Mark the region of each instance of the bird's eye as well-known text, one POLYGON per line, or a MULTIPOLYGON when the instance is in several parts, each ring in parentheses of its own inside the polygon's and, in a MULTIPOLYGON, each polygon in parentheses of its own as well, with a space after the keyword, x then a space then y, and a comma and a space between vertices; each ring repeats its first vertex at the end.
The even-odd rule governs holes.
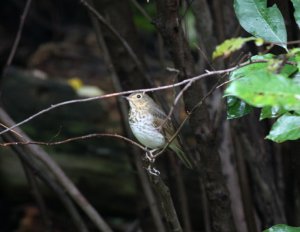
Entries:
POLYGON ((138 93, 137 98, 141 98, 141 95, 139 94, 138 93))

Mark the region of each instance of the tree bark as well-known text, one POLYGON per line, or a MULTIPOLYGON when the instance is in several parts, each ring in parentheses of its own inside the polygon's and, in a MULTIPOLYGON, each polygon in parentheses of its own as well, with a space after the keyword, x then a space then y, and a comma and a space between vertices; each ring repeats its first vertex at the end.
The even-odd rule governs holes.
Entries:
MULTIPOLYGON (((204 174, 203 178, 208 200, 211 217, 212 232, 231 232, 235 231, 232 214, 230 206, 230 200, 229 195, 222 172, 220 159, 213 129, 212 123, 210 119, 207 106, 204 103, 201 108, 196 109, 191 116, 190 120, 190 124, 197 141, 197 149, 201 155, 201 166, 204 174)), ((185 79, 195 74, 195 64, 181 27, 180 16, 178 12, 179 8, 179 0, 156 0, 157 10, 157 17, 155 21, 155 25, 163 37, 165 44, 168 48, 175 67, 180 71, 178 76, 179 80, 185 79)), ((184 101, 188 112, 192 110, 195 105, 205 96, 203 88, 199 82, 196 82, 187 90, 184 96, 184 101)))

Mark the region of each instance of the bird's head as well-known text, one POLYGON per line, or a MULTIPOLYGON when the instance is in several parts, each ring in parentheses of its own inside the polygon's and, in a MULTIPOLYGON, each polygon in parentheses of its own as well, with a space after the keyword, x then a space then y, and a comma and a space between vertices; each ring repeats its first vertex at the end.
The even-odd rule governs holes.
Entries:
POLYGON ((146 108, 154 104, 153 100, 146 94, 143 92, 136 92, 138 93, 133 93, 131 94, 127 97, 126 98, 129 102, 131 108, 146 108))

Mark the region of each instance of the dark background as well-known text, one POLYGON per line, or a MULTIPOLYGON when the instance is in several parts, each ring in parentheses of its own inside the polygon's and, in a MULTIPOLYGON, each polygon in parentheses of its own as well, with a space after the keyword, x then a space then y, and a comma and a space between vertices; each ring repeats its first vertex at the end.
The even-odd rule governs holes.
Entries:
MULTIPOLYGON (((24 26, 20 42, 11 64, 7 67, 6 62, 13 45, 26 1, 18 0, 1 0, 0 5, 0 35, 1 107, 14 121, 18 122, 55 103, 82 97, 72 83, 81 80, 79 86, 91 86, 99 88, 97 94, 169 84, 202 73, 206 70, 216 70, 233 66, 244 60, 249 52, 256 54, 258 49, 251 43, 227 59, 211 60, 211 55, 215 46, 228 38, 248 35, 239 25, 233 11, 233 4, 231 0, 157 1, 137 1, 149 16, 150 20, 129 0, 94 0, 94 6, 105 19, 127 42, 137 56, 140 66, 134 60, 115 35, 92 16, 84 5, 77 1, 41 0, 32 2, 24 26), (176 21, 172 10, 174 5, 178 7, 182 27, 175 31, 176 21), (180 75, 167 71, 165 67, 174 67, 180 71, 180 75)), ((201 172, 188 170, 180 164, 171 152, 167 152, 155 162, 163 179, 169 187, 183 231, 242 231, 255 232, 282 223, 296 226, 300 224, 299 199, 299 141, 276 144, 264 139, 270 128, 271 122, 258 120, 259 111, 255 111, 242 119, 226 120, 226 102, 222 97, 222 87, 213 91, 182 129, 184 144, 190 156, 198 162, 201 172)), ((103 137, 76 141, 60 145, 42 147, 62 168, 83 194, 115 231, 165 231, 155 225, 145 185, 152 189, 148 178, 144 179, 137 165, 142 166, 143 152, 116 138, 103 137)), ((66 231, 80 231, 70 218, 69 214, 57 195, 39 175, 33 172, 39 191, 45 202, 51 226, 45 226, 41 210, 25 172, 27 167, 10 145, 0 149, 0 231, 66 231)), ((23 125, 22 129, 34 141, 52 142, 93 133, 115 133, 129 136, 126 114, 127 103, 118 97, 75 104, 61 107, 46 113, 23 125)), ((197 82, 187 91, 175 112, 175 117, 180 123, 188 111, 210 91, 221 77, 216 76, 197 82)), ((293 19, 293 9, 288 1, 268 1, 269 5, 277 3, 286 21, 289 40, 298 40, 299 31, 293 19)), ((167 109, 178 90, 156 91, 154 97, 167 109)), ((78 207, 79 213, 90 231, 97 231, 95 226, 78 207)), ((162 211, 157 211, 166 229, 168 227, 162 211)), ((161 202, 152 191, 158 207, 161 202)), ((273 48, 273 53, 282 53, 281 49, 273 48)), ((1 143, 8 142, 3 137, 1 143)), ((17 135, 13 141, 19 140, 17 135)), ((5 124, 1 116, 1 123, 5 124)))

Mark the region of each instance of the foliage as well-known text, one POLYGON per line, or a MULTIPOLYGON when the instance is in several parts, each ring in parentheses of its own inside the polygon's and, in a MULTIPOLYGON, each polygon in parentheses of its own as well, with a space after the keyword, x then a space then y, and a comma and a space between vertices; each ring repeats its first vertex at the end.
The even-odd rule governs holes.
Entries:
POLYGON ((227 108, 228 106, 227 115, 227 119, 232 119, 241 117, 251 112, 253 108, 253 107, 248 104, 245 102, 233 96, 228 96, 227 99, 227 108))
POLYGON ((295 10, 294 12, 294 16, 297 24, 300 29, 300 1, 298 0, 291 0, 293 4, 295 10))
POLYGON ((267 7, 267 0, 234 0, 234 6, 235 12, 240 23, 243 28, 248 32, 256 37, 260 37, 269 42, 271 42, 283 47, 286 48, 287 34, 283 18, 281 13, 278 8, 275 4, 271 7, 267 7))
POLYGON ((276 225, 268 229, 263 231, 264 232, 300 232, 300 227, 293 227, 282 224, 278 225, 276 225))
POLYGON ((297 68, 294 66, 286 64, 284 66, 280 66, 280 64, 282 62, 272 59, 264 63, 254 63, 238 69, 232 72, 231 76, 232 82, 228 86, 225 92, 226 95, 238 97, 250 104, 257 107, 272 106, 281 107, 287 110, 300 110, 300 85, 296 84, 293 80, 288 78, 297 68), (278 66, 275 71, 272 71, 274 62, 279 62, 278 66))
POLYGON ((227 57, 228 56, 235 51, 236 51, 242 48, 243 45, 247 42, 251 41, 255 41, 255 44, 258 46, 262 45, 263 41, 261 38, 249 37, 245 38, 240 37, 236 38, 232 38, 224 41, 223 43, 216 47, 215 51, 213 53, 213 59, 214 59, 221 56, 227 57))
MULTIPOLYGON (((132 5, 132 9, 134 13, 133 16, 134 22, 137 28, 141 30, 146 32, 153 33, 155 32, 155 28, 153 24, 149 21, 149 19, 142 14, 134 5, 132 5)), ((144 4, 143 7, 147 13, 151 18, 155 16, 155 5, 153 4, 144 4)))
MULTIPOLYGON (((300 75, 299 71, 300 65, 300 48, 295 48, 288 50, 286 44, 286 31, 283 18, 279 10, 276 5, 268 8, 265 0, 235 0, 234 6, 237 17, 242 27, 254 36, 246 38, 236 38, 228 40, 217 47, 213 57, 226 56, 239 49, 248 41, 254 41, 259 38, 285 48, 286 54, 275 55, 270 53, 252 56, 245 65, 243 65, 230 73, 230 80, 224 95, 227 99, 227 118, 230 119, 241 117, 251 112, 254 107, 261 108, 260 120, 271 118, 277 118, 266 138, 279 143, 289 140, 295 140, 300 138, 300 75)), ((294 16, 299 26, 300 19, 299 15, 300 7, 299 1, 292 1, 295 9, 294 16)))
POLYGON ((280 142, 282 142, 286 140, 295 140, 299 138, 300 136, 300 116, 296 115, 292 115, 288 113, 286 113, 280 117, 272 127, 272 129, 267 137, 267 138, 279 143, 280 142))

